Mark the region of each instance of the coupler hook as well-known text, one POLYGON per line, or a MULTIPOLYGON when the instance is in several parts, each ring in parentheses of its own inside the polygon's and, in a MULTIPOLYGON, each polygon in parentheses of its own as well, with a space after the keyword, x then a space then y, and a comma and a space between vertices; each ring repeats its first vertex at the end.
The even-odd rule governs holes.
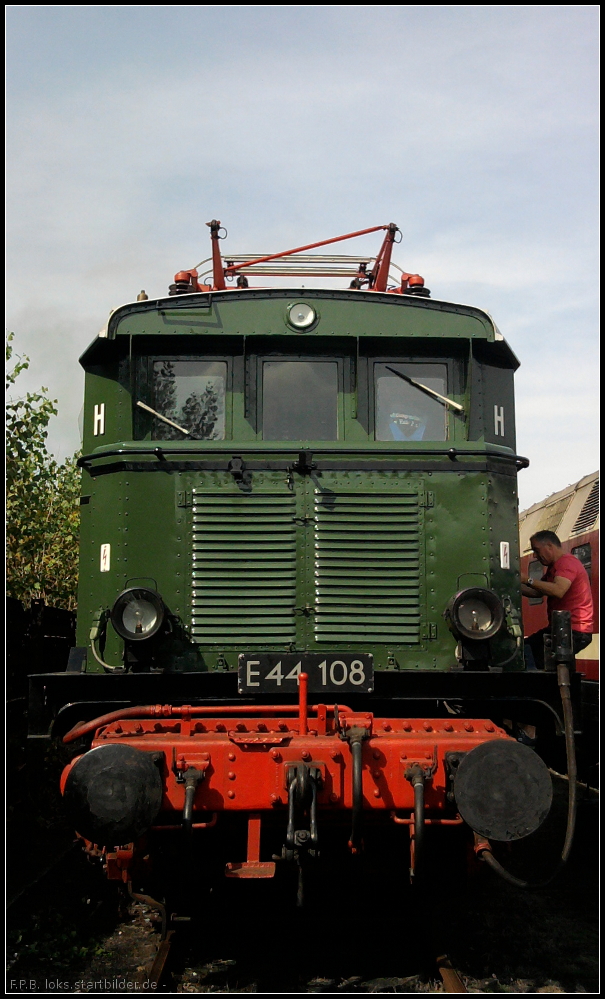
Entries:
POLYGON ((295 860, 298 866, 297 907, 302 907, 304 902, 304 863, 307 856, 317 856, 318 833, 317 820, 317 792, 321 777, 320 770, 302 763, 289 768, 287 776, 288 792, 288 821, 284 854, 285 859, 295 860), (295 829, 295 818, 297 805, 303 809, 309 804, 309 829, 295 829))
POLYGON ((317 815, 317 792, 321 774, 318 769, 304 764, 298 764, 288 769, 288 821, 286 839, 286 846, 292 850, 302 846, 313 849, 317 846, 318 840, 317 815), (303 829, 295 830, 295 816, 296 806, 305 807, 309 802, 309 830, 303 829))

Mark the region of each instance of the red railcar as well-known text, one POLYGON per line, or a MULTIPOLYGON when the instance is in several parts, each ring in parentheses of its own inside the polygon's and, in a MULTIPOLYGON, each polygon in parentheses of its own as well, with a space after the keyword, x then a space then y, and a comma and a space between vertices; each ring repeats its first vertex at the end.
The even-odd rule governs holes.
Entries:
MULTIPOLYGON (((551 530, 557 534, 565 551, 578 557, 586 569, 590 579, 595 611, 593 639, 590 645, 576 656, 577 670, 587 681, 599 681, 599 620, 598 613, 599 559, 599 472, 586 476, 577 482, 535 504, 520 514, 520 537, 521 571, 536 579, 542 578, 544 568, 531 552, 530 537, 541 530, 551 530)), ((526 637, 547 625, 546 601, 541 599, 523 599, 524 633, 526 637)))

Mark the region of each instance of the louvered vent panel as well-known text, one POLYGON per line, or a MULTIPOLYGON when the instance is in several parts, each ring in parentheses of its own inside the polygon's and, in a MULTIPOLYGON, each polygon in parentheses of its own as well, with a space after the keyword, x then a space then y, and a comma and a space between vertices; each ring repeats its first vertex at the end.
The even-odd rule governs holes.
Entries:
POLYGON ((577 535, 583 533, 591 529, 596 521, 599 510, 599 479, 593 485, 589 495, 583 506, 579 516, 576 521, 572 530, 571 535, 577 535))
POLYGON ((287 494, 237 495, 211 494, 194 491, 193 534, 192 636, 199 644, 238 644, 244 646, 283 644, 295 639, 296 552, 295 497, 287 494))
POLYGON ((555 532, 556 533, 567 509, 572 499, 573 494, 569 493, 544 508, 541 514, 538 525, 533 533, 546 530, 555 532))
POLYGON ((420 617, 419 572, 419 507, 417 494, 328 494, 315 490, 315 634, 317 642, 328 643, 382 642, 414 643, 419 641, 420 617))

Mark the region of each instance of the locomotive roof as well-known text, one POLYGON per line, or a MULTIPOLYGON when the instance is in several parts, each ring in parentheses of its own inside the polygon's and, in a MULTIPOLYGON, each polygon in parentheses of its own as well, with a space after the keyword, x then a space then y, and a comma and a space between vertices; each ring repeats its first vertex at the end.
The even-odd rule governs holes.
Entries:
POLYGON ((143 291, 137 300, 111 312, 107 327, 81 358, 81 364, 96 363, 113 354, 108 342, 125 335, 270 336, 376 337, 480 341, 490 344, 486 360, 514 371, 520 363, 487 313, 471 306, 432 300, 421 275, 408 273, 392 262, 393 247, 401 241, 401 231, 393 221, 270 254, 223 254, 219 245, 228 233, 219 220, 208 221, 211 243, 211 256, 194 267, 176 272, 169 296, 151 302, 143 291), (250 275, 263 276, 352 277, 348 289, 249 287, 250 275), (379 250, 375 256, 305 253, 311 250, 379 232, 385 234, 379 250), (321 315, 318 308, 312 328, 287 330, 289 319, 275 303, 289 298, 291 307, 302 299, 322 300, 321 315), (391 310, 395 308, 407 310, 405 325, 391 310), (237 280, 237 287, 228 287, 228 282, 237 280), (197 269, 209 264, 201 274, 197 269))
POLYGON ((317 328, 302 335, 352 338, 376 337, 480 341, 487 347, 490 361, 516 371, 520 362, 487 312, 473 306, 404 294, 348 289, 299 288, 238 288, 162 297, 127 303, 112 311, 107 324, 79 359, 83 366, 100 363, 116 353, 109 343, 130 335, 257 335, 268 336, 301 335, 285 328, 281 307, 274 315, 272 325, 261 307, 273 302, 310 300, 323 302, 322 320, 317 328), (394 310, 406 310, 405 329, 402 329, 401 318, 394 310), (186 320, 197 312, 195 328, 186 320), (372 322, 365 323, 371 314, 372 322))

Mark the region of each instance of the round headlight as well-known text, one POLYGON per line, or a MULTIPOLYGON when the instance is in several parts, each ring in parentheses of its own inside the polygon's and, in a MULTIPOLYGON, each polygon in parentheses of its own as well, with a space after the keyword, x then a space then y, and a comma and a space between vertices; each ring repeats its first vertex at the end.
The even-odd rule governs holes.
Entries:
POLYGON ((115 630, 122 638, 133 641, 145 640, 158 633, 165 616, 165 607, 159 594, 155 591, 145 588, 131 588, 122 592, 115 602, 111 612, 111 621, 115 630))
POLYGON ((316 318, 316 312, 312 307, 304 303, 298 303, 289 306, 287 311, 288 323, 296 329, 306 329, 312 325, 316 318))
POLYGON ((492 614, 488 606, 481 600, 475 597, 470 597, 457 606, 459 625, 469 632, 482 634, 491 627, 493 619, 492 614))
POLYGON ((504 616, 503 606, 499 598, 493 591, 479 587, 472 587, 461 591, 453 597, 445 611, 445 616, 453 632, 460 637, 477 640, 492 638, 502 627, 504 616))

